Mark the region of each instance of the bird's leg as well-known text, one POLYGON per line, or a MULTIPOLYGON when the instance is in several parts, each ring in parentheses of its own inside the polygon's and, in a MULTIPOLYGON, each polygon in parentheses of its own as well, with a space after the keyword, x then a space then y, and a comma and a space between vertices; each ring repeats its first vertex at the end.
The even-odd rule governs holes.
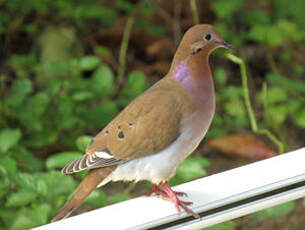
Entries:
MULTIPOLYGON (((167 200, 168 200, 169 197, 168 196, 166 192, 161 189, 158 185, 154 184, 152 184, 152 190, 145 195, 147 196, 151 196, 154 192, 157 196, 158 195, 167 200)), ((187 194, 184 192, 180 192, 172 191, 178 196, 186 196, 187 198, 187 194)))
POLYGON ((162 197, 167 196, 167 194, 155 184, 152 184, 152 190, 145 196, 151 196, 154 192, 156 195, 160 195, 162 197))
MULTIPOLYGON (((161 182, 160 185, 166 194, 167 196, 162 198, 173 202, 178 212, 180 212, 180 207, 186 211, 188 213, 192 215, 196 218, 200 218, 200 216, 189 208, 187 206, 192 204, 192 202, 181 201, 178 197, 177 192, 174 192, 171 188, 167 183, 168 182, 161 182)), ((183 192, 182 194, 184 194, 183 192)))

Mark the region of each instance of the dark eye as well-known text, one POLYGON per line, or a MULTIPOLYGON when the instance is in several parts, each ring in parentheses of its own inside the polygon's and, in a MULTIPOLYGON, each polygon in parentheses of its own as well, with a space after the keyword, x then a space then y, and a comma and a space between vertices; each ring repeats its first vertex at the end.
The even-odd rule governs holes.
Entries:
POLYGON ((204 36, 205 40, 210 40, 212 36, 210 35, 212 34, 207 34, 204 36))

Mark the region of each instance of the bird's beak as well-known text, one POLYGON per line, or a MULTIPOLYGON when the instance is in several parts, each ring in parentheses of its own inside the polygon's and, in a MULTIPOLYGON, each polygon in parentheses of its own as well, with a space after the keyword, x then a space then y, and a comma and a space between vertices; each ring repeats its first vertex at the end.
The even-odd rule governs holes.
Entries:
POLYGON ((233 51, 236 49, 231 45, 229 44, 224 41, 215 41, 216 43, 223 47, 227 49, 229 49, 233 51))

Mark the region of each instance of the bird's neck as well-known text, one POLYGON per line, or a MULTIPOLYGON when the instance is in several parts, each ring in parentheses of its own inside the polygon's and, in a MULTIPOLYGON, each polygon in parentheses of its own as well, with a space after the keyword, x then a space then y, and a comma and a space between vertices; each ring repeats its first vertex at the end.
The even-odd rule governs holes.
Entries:
POLYGON ((181 84, 190 94, 195 96, 199 99, 205 100, 209 98, 213 99, 214 95, 214 85, 211 72, 207 54, 203 52, 188 57, 184 60, 178 61, 172 66, 170 75, 173 79, 181 84))
POLYGON ((184 61, 177 62, 169 76, 173 78, 173 80, 177 82, 186 89, 187 96, 189 97, 184 99, 190 104, 192 109, 187 114, 183 119, 181 127, 182 132, 187 132, 187 133, 191 130, 192 151, 199 144, 209 127, 212 121, 214 114, 215 110, 215 106, 214 85, 210 68, 208 59, 208 55, 204 55, 200 53, 189 57, 184 61))
POLYGON ((214 115, 215 109, 215 104, 214 85, 212 76, 207 55, 202 52, 195 55, 191 56, 184 61, 177 62, 177 63, 173 68, 172 72, 170 75, 172 78, 185 88, 187 93, 189 96, 189 101, 195 108, 194 112, 192 119, 192 124, 196 124, 195 125, 194 129, 198 129, 198 136, 201 136, 201 132, 202 130, 206 131, 210 124, 214 115), (204 123, 202 123, 202 116, 206 119, 204 123))

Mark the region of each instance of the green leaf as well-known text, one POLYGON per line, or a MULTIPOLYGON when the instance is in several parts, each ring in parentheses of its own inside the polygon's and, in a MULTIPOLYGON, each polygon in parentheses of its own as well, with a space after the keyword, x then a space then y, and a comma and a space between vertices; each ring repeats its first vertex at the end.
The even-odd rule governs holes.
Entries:
POLYGON ((0 151, 5 153, 6 152, 12 147, 18 143, 22 135, 20 129, 4 129, 0 131, 0 151))
POLYGON ((248 34, 248 38, 258 42, 267 44, 271 46, 277 46, 283 43, 284 39, 285 39, 284 35, 280 29, 275 25, 270 26, 268 25, 260 25, 259 24, 252 26, 251 29, 248 34))
POLYGON ((106 205, 107 203, 107 198, 108 200, 106 193, 101 190, 94 190, 86 199, 84 202, 89 204, 95 206, 101 207, 106 205))
POLYGON ((202 157, 198 157, 192 156, 193 157, 189 157, 178 167, 176 175, 173 179, 169 180, 171 185, 182 183, 196 178, 205 176, 206 175, 206 171, 204 168, 209 166, 210 165, 209 161, 202 157))
POLYGON ((257 42, 264 43, 266 43, 267 39, 267 37, 268 27, 265 25, 254 24, 256 25, 252 26, 248 34, 248 38, 257 42))
POLYGON ((25 189, 20 189, 19 191, 9 194, 9 195, 5 204, 5 206, 9 208, 12 207, 18 207, 23 206, 35 200, 37 196, 37 193, 32 192, 34 191, 29 191, 25 189))
POLYGON ((90 143, 93 139, 93 137, 89 136, 81 136, 77 138, 76 143, 76 144, 78 148, 81 152, 85 152, 85 151, 89 145, 90 143))
POLYGON ((282 124, 285 120, 287 117, 288 113, 288 109, 286 105, 272 105, 274 106, 269 106, 268 111, 271 117, 273 122, 278 124, 282 124))
POLYGON ((206 230, 234 230, 237 226, 237 224, 233 221, 228 221, 218 224, 205 228, 203 229, 206 230))
POLYGON ((270 73, 269 72, 266 76, 266 77, 268 81, 271 85, 279 85, 289 90, 293 90, 300 93, 305 93, 305 85, 304 81, 298 80, 289 79, 288 77, 282 76, 276 74, 270 73))
POLYGON ((130 199, 130 196, 124 193, 118 193, 116 194, 115 194, 111 196, 108 197, 108 201, 111 203, 115 203, 124 201, 130 199))
POLYGON ((36 192, 37 189, 36 182, 34 174, 24 173, 20 172, 19 171, 18 176, 16 179, 17 184, 23 189, 34 192, 36 192))
POLYGON ((6 173, 8 173, 9 176, 14 177, 18 174, 16 174, 17 172, 17 164, 16 160, 10 157, 6 156, 0 158, 0 166, 1 166, 5 169, 6 173))
POLYGON ((73 114, 73 109, 75 105, 74 104, 70 97, 66 96, 64 97, 62 97, 56 109, 55 122, 56 127, 60 130, 64 129, 62 130, 68 129, 73 127, 77 121, 76 117, 73 114))
POLYGON ((290 202, 289 202, 282 204, 269 208, 263 210, 255 213, 251 214, 252 217, 257 218, 270 218, 275 217, 273 218, 280 217, 284 216, 291 212, 294 208, 295 207, 295 203, 292 201, 290 202))
POLYGON ((228 1, 224 0, 219 0, 215 1, 212 1, 212 7, 216 15, 220 18, 222 18, 231 19, 233 12, 234 12, 239 9, 243 6, 244 2, 243 0, 232 0, 228 1))
POLYGON ((246 115, 244 106, 241 101, 237 100, 239 101, 230 101, 226 103, 225 103, 224 107, 227 114, 228 113, 229 115, 236 116, 244 116, 246 115))
MULTIPOLYGON (((268 104, 272 104, 280 102, 283 102, 287 100, 288 96, 288 94, 286 90, 281 87, 275 87, 277 86, 268 88, 267 93, 267 100, 268 104)), ((261 92, 257 95, 257 99, 262 103, 263 103, 263 93, 261 92)))
POLYGON ((267 37, 267 43, 271 46, 277 46, 283 43, 284 39, 285 39, 284 35, 280 29, 276 26, 270 26, 272 27, 268 28, 267 37))
POLYGON ((115 2, 115 6, 119 9, 124 11, 128 13, 130 12, 134 9, 134 5, 126 0, 119 0, 115 2))
POLYGON ((37 131, 41 131, 42 129, 42 125, 40 119, 40 118, 46 110, 46 108, 50 100, 50 97, 44 92, 40 92, 27 99, 24 105, 18 109, 17 114, 18 112, 18 117, 24 126, 28 128, 30 130, 37 131))
POLYGON ((61 152, 63 153, 58 153, 51 156, 47 159, 46 164, 47 169, 61 168, 65 166, 72 161, 77 159, 78 158, 82 157, 83 154, 79 152, 61 152))
POLYGON ((223 95, 220 95, 223 97, 231 101, 235 101, 239 99, 243 96, 243 91, 242 87, 238 86, 228 86, 226 87, 225 87, 223 91, 223 95))
POLYGON ((215 82, 221 85, 225 85, 225 84, 227 80, 227 76, 225 70, 222 68, 217 68, 215 71, 214 76, 215 82))
POLYGON ((62 86, 62 79, 60 78, 52 78, 52 79, 48 81, 47 89, 46 90, 47 94, 50 94, 52 96, 56 96, 61 88, 62 86))
POLYGON ((81 116, 88 124, 89 125, 93 127, 103 127, 109 123, 118 113, 117 103, 110 101, 108 102, 107 102, 102 105, 95 106, 85 111, 80 114, 81 116))
POLYGON ((113 90, 114 88, 114 76, 113 72, 110 67, 106 65, 103 65, 100 67, 95 71, 91 80, 91 88, 92 90, 100 95, 105 96, 109 95, 113 90))
MULTIPOLYGON (((48 199, 48 201, 55 201, 64 195, 64 197, 66 197, 71 194, 74 190, 76 186, 76 182, 73 180, 72 176, 64 175, 61 172, 57 171, 51 171, 47 173, 39 173, 35 174, 35 178, 39 178, 39 179, 44 181, 46 184, 49 192, 47 193, 48 199)), ((66 200, 62 200, 62 203, 59 204, 59 206, 63 205, 61 204, 66 200)))
POLYGON ((7 195, 7 192, 10 187, 11 181, 9 178, 7 171, 1 164, 0 162, 0 182, 1 180, 0 187, 0 198, 1 198, 5 195, 7 195))
POLYGON ((299 110, 292 114, 295 122, 296 124, 303 128, 305 128, 305 107, 304 105, 300 108, 299 109, 299 110))
POLYGON ((32 82, 30 80, 26 79, 18 79, 14 81, 12 86, 11 87, 8 95, 6 99, 6 103, 10 106, 15 107, 19 106, 24 100, 26 96, 30 94, 33 90, 32 82))
POLYGON ((72 96, 72 99, 75 101, 84 101, 89 100, 94 98, 94 94, 92 92, 88 91, 79 91, 75 92, 72 96))
POLYGON ((42 204, 38 206, 37 206, 32 209, 24 208, 20 209, 15 216, 13 223, 11 227, 11 230, 18 230, 29 229, 37 226, 42 225, 47 223, 49 214, 50 214, 51 208, 49 204, 42 204))
POLYGON ((255 25, 259 24, 264 25, 270 24, 270 19, 266 12, 262 10, 249 10, 244 12, 245 14, 245 18, 246 22, 250 25, 255 25))
POLYGON ((122 96, 127 97, 127 100, 123 101, 123 106, 125 106, 133 99, 143 92, 148 88, 148 84, 145 76, 142 72, 138 71, 134 71, 130 73, 129 73, 127 77, 127 84, 125 88, 120 92, 122 96))
POLYGON ((19 165, 19 167, 27 171, 28 171, 32 172, 41 171, 44 165, 44 164, 41 159, 35 157, 33 153, 30 152, 26 149, 18 145, 10 149, 9 154, 14 157, 17 161, 19 165))
POLYGON ((106 57, 111 57, 112 55, 112 54, 111 50, 107 47, 103 46, 95 46, 94 48, 94 52, 99 55, 106 57))
POLYGON ((87 71, 95 69, 100 63, 101 63, 99 58, 95 56, 86 56, 82 58, 81 58, 80 62, 79 66, 80 64, 80 69, 84 71, 87 71))
POLYGON ((35 194, 39 194, 40 196, 40 198, 47 196, 48 190, 48 183, 41 178, 39 173, 30 173, 32 174, 27 173, 23 173, 19 172, 18 175, 18 177, 16 179, 17 184, 23 189, 33 193, 35 194))

